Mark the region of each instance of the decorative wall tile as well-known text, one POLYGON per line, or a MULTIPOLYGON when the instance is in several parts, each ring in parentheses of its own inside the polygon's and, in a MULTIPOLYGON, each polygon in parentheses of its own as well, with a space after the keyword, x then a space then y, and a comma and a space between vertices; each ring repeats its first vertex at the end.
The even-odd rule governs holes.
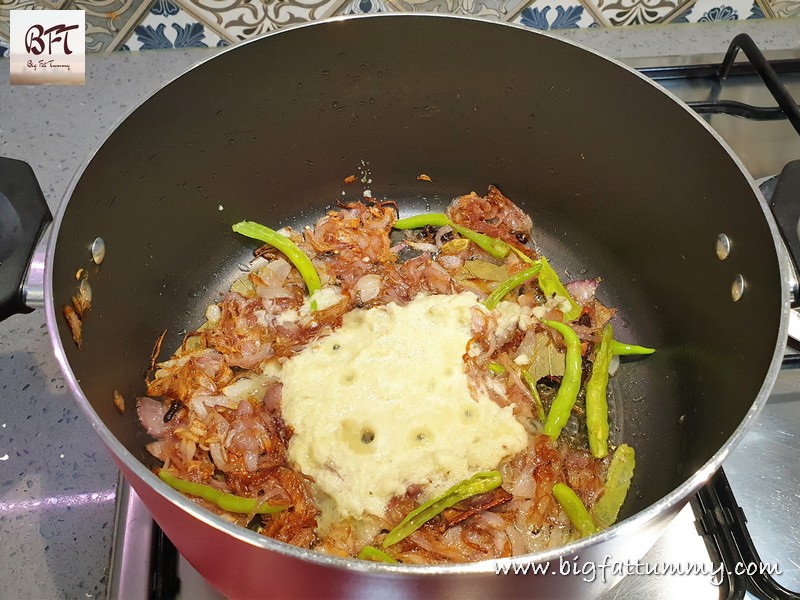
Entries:
POLYGON ((591 6, 598 14, 598 21, 603 25, 619 26, 657 24, 666 20, 679 11, 686 4, 686 0, 583 0, 584 5, 591 6))
POLYGON ((256 0, 175 0, 187 12, 216 31, 220 36, 233 42, 243 40, 288 25, 326 18, 335 14, 338 8, 345 4, 348 0, 304 0, 280 1, 272 0, 264 2, 256 0))
POLYGON ((155 0, 144 18, 132 31, 120 49, 133 51, 138 50, 181 48, 190 47, 210 47, 228 44, 227 40, 220 37, 214 30, 210 29, 183 10, 172 0, 155 0))
POLYGON ((745 14, 749 15, 745 18, 748 20, 755 19, 761 19, 766 18, 766 16, 761 5, 760 5, 758 1, 754 1, 745 14))
POLYGON ((148 10, 150 3, 139 0, 69 0, 63 8, 85 11, 86 21, 86 50, 100 52, 114 50, 121 44, 140 19, 148 10))
POLYGON ((293 0, 293 2, 267 2, 266 6, 270 29, 276 29, 285 25, 322 19, 335 15, 340 7, 345 4, 345 0, 293 0))
POLYGON ((384 0, 348 0, 341 8, 339 14, 345 15, 354 14, 362 14, 391 12, 384 0))
POLYGON ((68 0, 39 0, 39 4, 49 9, 59 9, 66 8, 66 4, 68 3, 68 0))
POLYGON ((33 0, 2 0, 0 3, 0 40, 7 43, 9 39, 9 28, 10 10, 35 9, 45 8, 33 0))
POLYGON ((386 0, 387 6, 395 11, 459 14, 476 16, 491 17, 501 20, 508 20, 519 12, 525 5, 525 1, 513 0, 386 0))
POLYGON ((775 17, 770 7, 765 8, 765 0, 754 0, 753 7, 751 7, 751 16, 748 18, 768 18, 775 17))
POLYGON ((514 18, 512 22, 524 25, 539 30, 561 29, 596 26, 596 21, 588 10, 577 0, 537 0, 532 4, 526 7, 514 18))
POLYGON ((0 0, 0 56, 7 55, 9 10, 22 9, 81 9, 86 11, 87 51, 138 50, 179 47, 228 45, 289 25, 341 15, 387 12, 425 12, 469 15, 516 23, 538 29, 553 29, 579 27, 616 27, 632 25, 697 23, 767 18, 800 18, 800 0, 0 0))
POLYGON ((732 21, 759 18, 764 18, 761 8, 754 0, 698 0, 674 18, 671 23, 706 23, 722 21, 732 21))
POLYGON ((86 51, 91 52, 102 52, 116 49, 142 16, 144 16, 152 0, 0 0, 0 40, 8 41, 9 25, 9 10, 56 9, 84 10, 86 15, 86 51))
POLYGON ((771 7, 775 17, 796 17, 800 16, 800 1, 796 0, 766 0, 771 7))

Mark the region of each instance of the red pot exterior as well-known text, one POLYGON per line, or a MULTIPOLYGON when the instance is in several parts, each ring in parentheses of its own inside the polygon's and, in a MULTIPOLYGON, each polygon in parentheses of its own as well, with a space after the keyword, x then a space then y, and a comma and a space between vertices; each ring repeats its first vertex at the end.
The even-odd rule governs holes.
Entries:
MULTIPOLYGON (((667 511, 647 527, 641 527, 625 536, 592 546, 579 556, 575 554, 549 561, 546 574, 497 575, 492 564, 490 572, 467 572, 444 574, 421 573, 420 575, 372 570, 358 571, 302 560, 282 552, 250 544, 196 518, 160 494, 151 483, 141 479, 117 459, 118 466, 161 528, 183 556, 214 588, 231 600, 316 599, 388 598, 407 600, 428 598, 462 600, 494 598, 596 598, 607 591, 622 578, 611 574, 610 568, 601 579, 598 565, 637 563, 652 545, 677 511, 667 511)), ((525 560, 516 563, 525 566, 525 560)))

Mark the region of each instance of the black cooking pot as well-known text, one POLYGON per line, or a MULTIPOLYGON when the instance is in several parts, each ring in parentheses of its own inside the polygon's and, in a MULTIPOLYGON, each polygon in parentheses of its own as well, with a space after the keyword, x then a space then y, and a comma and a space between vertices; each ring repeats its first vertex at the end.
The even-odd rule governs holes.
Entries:
MULTIPOLYGON (((115 389, 130 400, 140 394, 154 341, 166 329, 165 349, 178 346, 183 332, 199 326, 205 308, 236 276, 252 250, 230 232, 232 224, 247 218, 277 227, 311 222, 339 200, 357 198, 367 187, 375 198, 397 200, 402 217, 425 210, 440 211, 454 196, 495 185, 533 217, 535 242, 558 270, 574 277, 601 276, 600 300, 619 309, 615 322, 616 337, 658 347, 653 357, 625 365, 612 384, 617 403, 616 436, 637 448, 637 472, 619 525, 566 547, 525 557, 539 563, 567 557, 578 562, 639 559, 688 497, 714 472, 762 408, 777 375, 785 345, 789 312, 789 264, 772 218, 757 188, 716 134, 675 98, 628 68, 571 43, 518 27, 452 16, 386 15, 334 20, 280 31, 225 51, 165 86, 120 123, 73 181, 51 231, 44 261, 45 308, 54 350, 77 401, 126 476, 176 546, 208 581, 232 597, 347 596, 359 591, 409 596, 466 597, 593 594, 602 589, 577 577, 496 577, 494 563, 427 567, 393 566, 321 556, 232 526, 173 491, 149 471, 148 439, 131 409, 120 415, 111 401, 115 389), (91 271, 92 308, 83 322, 83 348, 77 349, 61 310, 77 291, 76 269, 89 267, 89 246, 98 235, 105 240, 106 259, 91 271), (718 241, 728 241, 730 253, 717 254, 718 241), (342 183, 351 173, 359 176, 356 187, 342 183)), ((17 216, 35 242, 40 226, 18 206, 0 214, 17 216)), ((23 287, 15 278, 3 310, 24 308, 23 287)), ((15 182, 5 196, 37 194, 15 182)), ((18 251, 30 255, 3 241, 3 252, 18 251)))

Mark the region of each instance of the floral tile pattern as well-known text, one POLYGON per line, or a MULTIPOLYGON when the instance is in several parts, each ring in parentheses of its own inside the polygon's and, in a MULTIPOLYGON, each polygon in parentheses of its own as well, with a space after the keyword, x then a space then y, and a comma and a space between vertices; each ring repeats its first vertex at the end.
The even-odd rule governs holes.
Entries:
POLYGON ((340 15, 388 12, 428 12, 470 15, 520 24, 535 29, 552 29, 662 24, 704 23, 753 19, 800 18, 800 0, 0 0, 0 57, 8 55, 9 11, 25 9, 80 9, 86 12, 87 51, 106 52, 117 50, 130 51, 192 47, 225 46, 289 25, 340 15))
POLYGON ((443 13, 490 17, 506 21, 511 16, 519 12, 525 5, 525 1, 515 0, 386 0, 387 5, 394 11, 411 12, 428 12, 443 13))
POLYGON ((539 30, 549 30, 596 26, 596 22, 591 12, 587 10, 578 0, 538 0, 523 9, 512 22, 524 25, 539 30))
POLYGON ((794 0, 774 0, 771 4, 772 12, 775 17, 796 17, 800 16, 800 1, 794 0))
POLYGON ((604 21, 613 26, 655 24, 662 22, 682 6, 682 0, 615 0, 605 3, 601 0, 597 7, 604 21))
POLYGON ((0 43, 4 43, 6 47, 8 46, 9 32, 9 10, 34 9, 46 8, 33 0, 3 0, 0 3, 0 43))
POLYGON ((342 8, 340 14, 346 15, 355 14, 367 14, 372 13, 387 12, 391 10, 386 4, 385 0, 348 0, 342 8))
POLYGON ((347 0, 314 0, 270 1, 264 2, 249 0, 175 0, 182 8, 232 42, 243 40, 287 25, 321 19, 337 14, 337 10, 345 4, 347 0))
POLYGON ((8 42, 9 11, 24 9, 57 9, 84 10, 86 17, 86 52, 101 52, 113 50, 122 44, 132 29, 149 8, 151 1, 133 0, 0 0, 0 42, 8 42))
POLYGON ((206 27, 180 8, 180 6, 171 0, 158 0, 151 5, 150 9, 141 22, 134 28, 133 33, 119 49, 128 51, 196 47, 224 46, 229 44, 228 40, 221 37, 213 30, 206 27))
POLYGON ((722 21, 730 21, 765 18, 762 7, 754 0, 725 0, 721 2, 717 0, 697 0, 678 14, 671 22, 676 23, 698 23, 722 21))
POLYGON ((64 8, 74 10, 84 10, 86 17, 86 50, 99 52, 116 49, 128 35, 138 21, 147 11, 149 3, 138 0, 104 0, 100 2, 93 0, 70 0, 64 4, 64 8))

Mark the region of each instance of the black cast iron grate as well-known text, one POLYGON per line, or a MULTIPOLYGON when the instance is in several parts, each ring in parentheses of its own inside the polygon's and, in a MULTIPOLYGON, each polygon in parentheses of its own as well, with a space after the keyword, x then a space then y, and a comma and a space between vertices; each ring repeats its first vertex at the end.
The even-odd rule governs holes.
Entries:
POLYGON ((656 81, 674 79, 693 79, 702 78, 720 81, 732 76, 758 75, 764 83, 778 103, 778 107, 760 107, 734 101, 718 100, 699 102, 688 102, 687 105, 700 114, 727 114, 755 120, 775 120, 788 119, 796 131, 800 134, 800 107, 778 78, 777 73, 800 73, 800 59, 788 59, 769 62, 749 35, 740 33, 732 41, 722 63, 718 65, 708 64, 639 68, 641 73, 656 81), (748 62, 735 62, 740 51, 746 55, 748 62))

